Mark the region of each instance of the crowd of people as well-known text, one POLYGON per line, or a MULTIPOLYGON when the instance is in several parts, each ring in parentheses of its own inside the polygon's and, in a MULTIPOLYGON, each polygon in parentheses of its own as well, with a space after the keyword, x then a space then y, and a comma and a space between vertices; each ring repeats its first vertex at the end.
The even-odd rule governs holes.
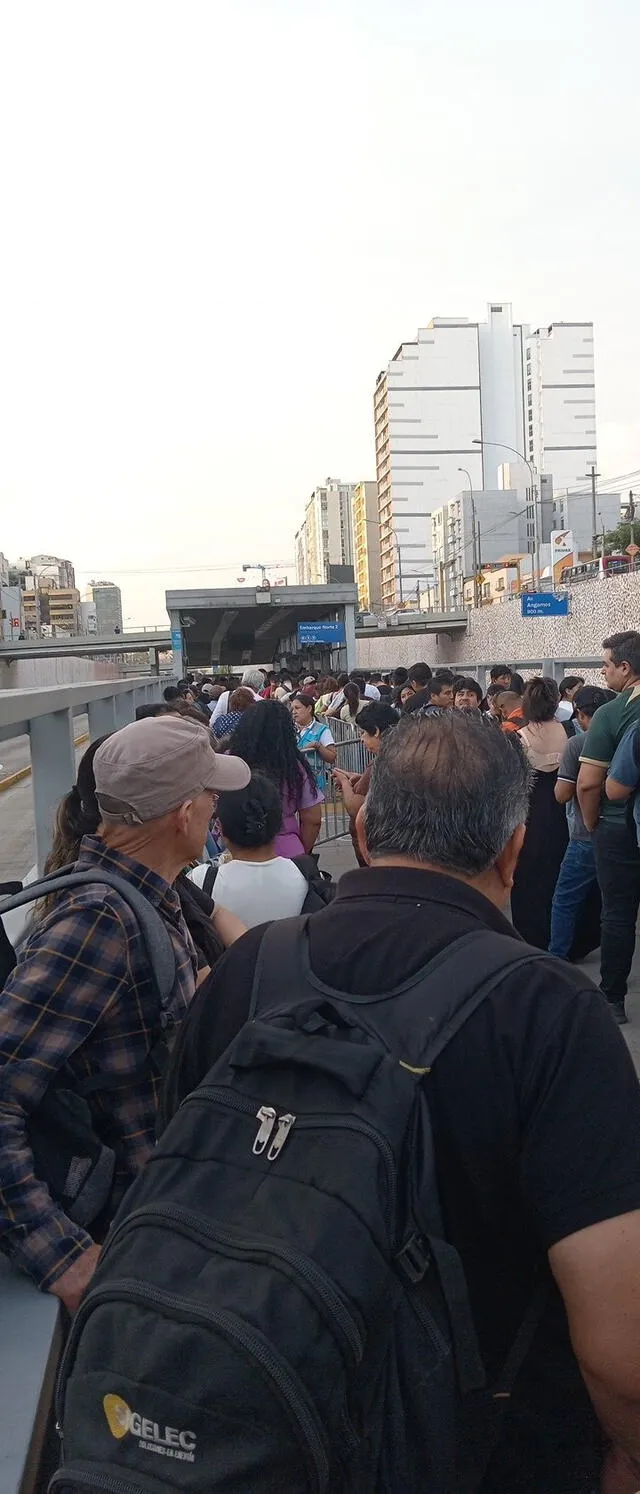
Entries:
MULTIPOLYGON (((69 1472, 69 1487, 148 1489, 145 1445, 173 1445, 189 1463, 197 1439, 205 1443, 196 1487, 233 1494, 334 1494, 620 1494, 637 1494, 640 1478, 640 1089, 622 1034, 640 897, 640 633, 624 631, 604 640, 603 683, 522 676, 496 663, 485 693, 474 678, 426 665, 320 678, 246 669, 239 680, 183 679, 127 726, 91 744, 58 813, 46 881, 35 885, 29 930, 15 953, 0 943, 0 1245, 70 1315, 101 1300, 99 1383, 107 1393, 93 1472, 69 1472), (124 1290, 126 1250, 153 1209, 164 1217, 141 1264, 157 1316, 140 1325, 140 1293, 120 1334, 109 1316, 124 1290), (326 795, 342 797, 358 866, 333 884, 318 866, 317 843, 326 795), (107 1402, 138 1403, 149 1430, 130 1459, 132 1421, 113 1434, 107 1402), (289 1450, 293 1426, 314 1427, 315 1475, 289 1450), (362 741, 363 770, 347 772, 339 756, 344 726, 362 741), (206 1312, 219 1323, 207 1348, 194 1349, 193 1323, 206 1312), (162 1301, 172 1304, 172 1353, 157 1350, 162 1301), (146 1365, 133 1386, 125 1371, 127 1343, 146 1365), (600 990, 579 965, 600 946, 600 990), (173 1358, 187 1387, 175 1406, 168 1388, 173 1358), (204 1410, 215 1433, 177 1432, 204 1410), (228 1356, 231 1322, 243 1322, 242 1353, 228 1356), (206 1270, 192 1259, 196 1235, 208 1251, 206 1270), (275 1399, 264 1366, 282 1367, 275 1399)), ((64 1459, 90 1446, 91 1398, 73 1379, 91 1373, 90 1331, 63 1405, 64 1459)))

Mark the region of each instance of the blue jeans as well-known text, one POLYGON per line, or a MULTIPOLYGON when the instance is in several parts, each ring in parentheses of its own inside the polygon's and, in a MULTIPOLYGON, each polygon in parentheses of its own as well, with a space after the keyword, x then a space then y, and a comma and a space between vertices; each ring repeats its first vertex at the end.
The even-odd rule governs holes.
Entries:
POLYGON ((556 956, 568 958, 573 942, 580 908, 593 883, 597 880, 594 847, 591 839, 570 841, 562 862, 553 897, 551 917, 551 934, 549 951, 556 956))

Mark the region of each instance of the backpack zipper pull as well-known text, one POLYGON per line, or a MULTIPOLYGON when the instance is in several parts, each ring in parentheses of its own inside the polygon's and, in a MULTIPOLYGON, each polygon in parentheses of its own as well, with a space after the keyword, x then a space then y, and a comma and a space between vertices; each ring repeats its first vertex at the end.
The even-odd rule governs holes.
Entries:
POLYGON ((278 1128, 274 1139, 267 1153, 267 1160, 271 1162, 277 1159, 283 1148, 296 1119, 295 1114, 287 1113, 278 1118, 278 1128))
POLYGON ((256 1118, 260 1123, 259 1129, 255 1138, 252 1150, 254 1155, 260 1155, 265 1151, 272 1133, 277 1118, 275 1108, 268 1106, 261 1106, 256 1115, 256 1118))

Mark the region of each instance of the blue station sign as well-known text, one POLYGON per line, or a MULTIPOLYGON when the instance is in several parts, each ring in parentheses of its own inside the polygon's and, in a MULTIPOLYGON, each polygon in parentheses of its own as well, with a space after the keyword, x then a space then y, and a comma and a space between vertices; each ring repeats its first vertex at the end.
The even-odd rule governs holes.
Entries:
POLYGON ((337 622, 300 622, 297 629, 298 643, 301 647, 318 644, 345 644, 345 628, 343 623, 337 622))
POLYGON ((561 596, 545 592, 526 593, 521 596, 521 614, 523 618, 542 617, 567 617, 569 613, 569 596, 561 596))

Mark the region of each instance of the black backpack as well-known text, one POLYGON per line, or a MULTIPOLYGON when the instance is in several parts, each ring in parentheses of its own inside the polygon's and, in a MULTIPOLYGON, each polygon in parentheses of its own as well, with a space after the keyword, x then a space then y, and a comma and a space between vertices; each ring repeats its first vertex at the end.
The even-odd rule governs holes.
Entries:
POLYGON ((470 1314, 461 1260, 444 1238, 424 1077, 460 1028, 506 974, 547 955, 487 930, 464 936, 414 977, 383 997, 347 995, 322 985, 310 970, 305 918, 271 924, 260 945, 249 1022, 173 1119, 114 1223, 91 1287, 75 1317, 59 1374, 56 1413, 63 1437, 64 1464, 50 1483, 51 1494, 110 1489, 125 1494, 448 1494, 476 1490, 498 1438, 501 1412, 539 1321, 542 1294, 536 1293, 498 1384, 487 1387, 470 1314))
MULTIPOLYGON (((89 1102, 90 1095, 124 1086, 121 1075, 97 1075, 81 1082, 63 1070, 45 1093, 38 1107, 29 1117, 27 1132, 34 1159, 34 1174, 47 1184, 52 1197, 60 1204, 69 1218, 86 1229, 115 1204, 112 1193, 116 1156, 111 1148, 103 1144, 95 1129, 89 1102)), ((141 891, 119 876, 99 868, 77 871, 71 866, 35 881, 0 902, 0 956, 3 986, 17 960, 2 924, 2 915, 58 891, 103 883, 115 889, 135 915, 142 936, 158 1000, 158 1029, 151 1053, 143 1067, 124 1081, 131 1086, 151 1072, 162 1073, 167 1057, 168 1004, 175 982, 175 957, 169 933, 159 913, 141 891)))
MULTIPOLYGON (((330 903, 335 896, 336 886, 330 875, 319 867, 316 857, 310 853, 291 859, 292 864, 298 868, 308 883, 308 890, 301 911, 302 916, 319 911, 330 903)), ((214 897, 214 889, 219 867, 211 863, 208 868, 201 888, 210 898, 214 897)))

